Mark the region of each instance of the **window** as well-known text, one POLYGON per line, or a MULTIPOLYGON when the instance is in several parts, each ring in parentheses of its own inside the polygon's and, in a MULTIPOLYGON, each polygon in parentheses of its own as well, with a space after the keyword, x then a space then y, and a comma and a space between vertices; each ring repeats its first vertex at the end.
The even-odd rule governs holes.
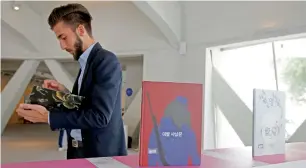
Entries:
POLYGON ((251 109, 253 108, 253 88, 270 89, 275 90, 276 88, 275 71, 274 73, 273 54, 271 42, 263 44, 230 50, 223 51, 218 54, 213 54, 213 62, 215 67, 223 77, 227 81, 229 85, 247 106, 251 109))
POLYGON ((216 144, 217 148, 223 148, 238 147, 242 147, 244 146, 242 141, 241 141, 239 137, 228 121, 219 107, 216 107, 215 109, 217 121, 216 128, 217 131, 216 136, 216 144))
POLYGON ((290 137, 302 123, 306 118, 306 46, 306 39, 293 39, 295 40, 279 41, 275 42, 276 65, 277 75, 279 90, 285 91, 286 95, 286 113, 287 125, 286 123, 287 138, 291 138, 290 137))
MULTIPOLYGON (((213 65, 230 87, 240 99, 249 109, 240 109, 246 112, 252 112, 253 106, 253 88, 284 91, 286 94, 286 117, 287 121, 286 126, 286 139, 288 139, 306 119, 306 38, 302 39, 298 39, 265 43, 256 45, 221 51, 214 50, 212 54, 213 65), (274 48, 275 53, 272 52, 274 48)), ((228 147, 239 146, 241 141, 231 126, 223 126, 232 124, 226 119, 220 110, 216 108, 215 112, 217 116, 217 137, 218 147, 228 147), (224 138, 225 135, 232 138, 224 138)))

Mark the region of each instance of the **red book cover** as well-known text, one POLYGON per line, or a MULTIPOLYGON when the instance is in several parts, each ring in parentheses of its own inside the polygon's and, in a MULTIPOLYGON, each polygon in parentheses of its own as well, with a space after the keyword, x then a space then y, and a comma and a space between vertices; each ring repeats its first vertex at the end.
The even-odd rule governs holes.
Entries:
POLYGON ((202 122, 203 88, 202 84, 183 83, 161 82, 154 82, 144 81, 142 84, 142 98, 141 117, 140 140, 140 151, 139 162, 140 166, 196 166, 201 164, 202 122))

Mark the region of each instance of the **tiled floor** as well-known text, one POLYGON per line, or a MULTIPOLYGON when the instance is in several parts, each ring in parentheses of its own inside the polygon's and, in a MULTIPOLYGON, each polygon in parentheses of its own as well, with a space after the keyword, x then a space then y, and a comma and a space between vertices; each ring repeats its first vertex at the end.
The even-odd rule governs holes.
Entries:
POLYGON ((8 126, 2 136, 1 141, 1 152, 2 154, 1 159, 1 163, 20 162, 32 161, 49 160, 56 160, 65 159, 65 152, 59 152, 57 146, 58 132, 52 132, 48 126, 49 125, 37 124, 27 124, 25 125, 20 124, 8 126))
MULTIPOLYGON (((1 163, 24 162, 31 161, 54 160, 59 160, 66 159, 66 151, 58 151, 57 144, 58 132, 54 132, 50 130, 49 126, 44 124, 28 124, 24 125, 20 124, 21 125, 12 125, 7 127, 3 134, 1 138, 1 163)), ((136 152, 130 151, 128 153, 134 153, 136 152)))

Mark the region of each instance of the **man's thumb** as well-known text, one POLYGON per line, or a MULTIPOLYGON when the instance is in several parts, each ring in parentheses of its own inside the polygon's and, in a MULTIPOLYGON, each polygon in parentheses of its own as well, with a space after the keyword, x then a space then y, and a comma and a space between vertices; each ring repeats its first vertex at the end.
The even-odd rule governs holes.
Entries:
POLYGON ((59 85, 57 83, 53 82, 51 84, 52 87, 57 87, 59 85))

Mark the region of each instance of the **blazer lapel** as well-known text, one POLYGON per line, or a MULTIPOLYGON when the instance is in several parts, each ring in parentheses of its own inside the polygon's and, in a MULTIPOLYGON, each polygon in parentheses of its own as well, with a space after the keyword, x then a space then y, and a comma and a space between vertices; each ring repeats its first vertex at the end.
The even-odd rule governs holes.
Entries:
POLYGON ((81 68, 79 71, 76 79, 72 89, 72 94, 74 94, 78 95, 78 79, 81 73, 81 68))
POLYGON ((83 75, 81 86, 80 91, 80 95, 82 94, 84 89, 84 85, 86 81, 88 75, 88 71, 92 64, 92 62, 94 58, 97 53, 98 50, 102 48, 100 44, 97 42, 90 53, 88 57, 88 58, 85 69, 83 75))

